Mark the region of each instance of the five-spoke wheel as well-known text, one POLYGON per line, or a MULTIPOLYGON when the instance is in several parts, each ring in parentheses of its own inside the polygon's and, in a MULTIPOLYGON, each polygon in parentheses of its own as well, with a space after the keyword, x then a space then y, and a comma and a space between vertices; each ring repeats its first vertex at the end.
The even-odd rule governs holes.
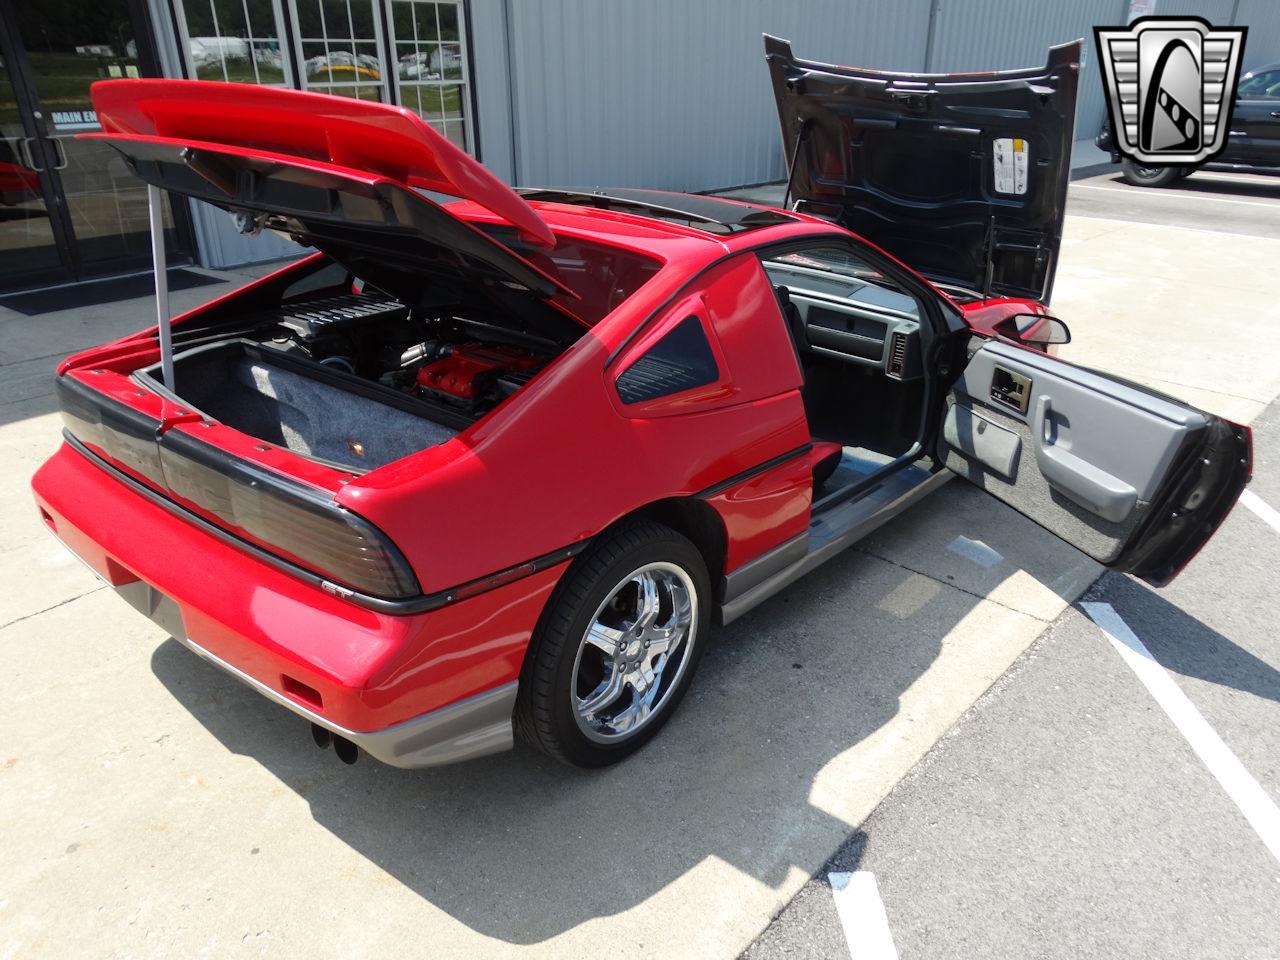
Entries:
POLYGON ((559 759, 585 767, 613 763, 639 748, 665 723, 688 686, 701 654, 710 614, 710 584, 704 558, 691 541, 668 527, 640 520, 606 533, 574 563, 560 584, 532 642, 521 678, 515 720, 522 737, 559 759))
POLYGON ((688 574, 674 563, 654 562, 635 570, 613 589, 600 606, 580 641, 574 672, 573 706, 581 728, 589 738, 604 740, 627 735, 641 728, 661 707, 678 682, 687 661, 686 640, 696 630, 697 612, 693 601, 696 591, 688 574))

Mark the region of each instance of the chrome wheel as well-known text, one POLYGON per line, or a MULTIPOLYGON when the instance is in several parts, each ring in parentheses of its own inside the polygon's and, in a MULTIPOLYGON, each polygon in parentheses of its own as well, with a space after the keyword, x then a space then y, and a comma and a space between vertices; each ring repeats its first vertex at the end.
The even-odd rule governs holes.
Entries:
POLYGON ((573 670, 572 707, 579 728, 590 740, 613 743, 633 735, 660 713, 690 662, 691 647, 697 634, 697 596, 693 581, 685 570, 672 563, 654 562, 638 568, 615 586, 597 609, 579 645, 573 670))

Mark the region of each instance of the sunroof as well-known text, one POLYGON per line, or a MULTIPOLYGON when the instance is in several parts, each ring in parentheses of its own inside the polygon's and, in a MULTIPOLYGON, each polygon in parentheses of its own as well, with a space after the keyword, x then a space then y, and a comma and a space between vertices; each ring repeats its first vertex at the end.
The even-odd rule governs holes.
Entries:
POLYGON ((727 235, 789 222, 794 222, 795 218, 780 210, 730 201, 710 196, 682 194, 655 190, 624 188, 593 189, 579 188, 530 188, 517 191, 527 200, 543 201, 608 209, 684 225, 712 234, 727 235))

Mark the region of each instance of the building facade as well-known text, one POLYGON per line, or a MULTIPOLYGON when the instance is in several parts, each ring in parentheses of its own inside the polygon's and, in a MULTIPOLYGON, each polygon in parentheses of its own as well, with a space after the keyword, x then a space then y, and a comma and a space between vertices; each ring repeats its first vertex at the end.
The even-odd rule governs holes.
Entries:
MULTIPOLYGON (((1126 22, 1134 0, 601 0, 38 0, 0 0, 0 289, 30 288, 146 269, 149 253, 146 191, 109 147, 75 136, 98 129, 88 92, 90 83, 104 77, 167 76, 284 86, 403 105, 506 179, 520 185, 649 186, 697 192, 771 181, 786 173, 759 35, 765 32, 788 38, 801 57, 906 71, 992 70, 1039 64, 1051 44, 1087 38, 1076 135, 1091 138, 1106 114, 1090 33, 1094 25, 1126 22)), ((219 209, 179 200, 164 212, 170 261, 221 267, 290 255, 297 248, 275 237, 242 238, 219 209)), ((1200 14, 1216 24, 1249 24, 1244 68, 1280 58, 1280 5, 1271 0, 1138 0, 1143 11, 1200 14)))

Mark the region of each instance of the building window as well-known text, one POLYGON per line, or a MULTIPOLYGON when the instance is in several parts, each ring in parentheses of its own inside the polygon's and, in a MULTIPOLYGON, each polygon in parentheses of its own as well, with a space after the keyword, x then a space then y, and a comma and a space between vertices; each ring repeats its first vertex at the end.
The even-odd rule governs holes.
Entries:
POLYGON ((289 0, 298 34, 300 74, 303 88, 318 92, 367 100, 387 101, 386 74, 381 54, 382 44, 380 21, 372 0, 289 0))
POLYGON ((468 69, 461 3, 426 0, 390 0, 390 16, 399 100, 402 105, 414 110, 439 132, 463 150, 473 150, 469 118, 468 69))
POLYGON ((187 56, 188 75, 197 79, 275 85, 287 84, 287 63, 280 39, 280 9, 276 0, 176 0, 182 44, 187 56))
POLYGON ((186 52, 188 76, 199 79, 291 86, 297 83, 303 89, 366 100, 397 103, 414 111, 459 148, 474 153, 475 145, 463 0, 174 0, 181 45, 186 52), (389 50, 394 62, 386 63, 389 50))

